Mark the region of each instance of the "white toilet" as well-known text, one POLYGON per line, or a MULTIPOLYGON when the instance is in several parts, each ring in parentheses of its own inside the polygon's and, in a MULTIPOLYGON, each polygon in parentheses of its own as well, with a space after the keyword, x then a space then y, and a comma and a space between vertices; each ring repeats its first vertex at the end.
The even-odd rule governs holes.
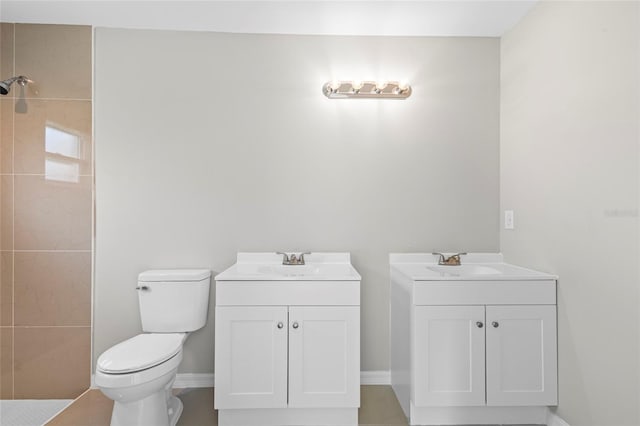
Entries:
POLYGON ((117 344, 106 351, 98 359, 95 378, 95 383, 105 395, 114 400, 111 426, 174 426, 182 412, 182 402, 170 392, 182 357, 182 348, 189 332, 200 329, 205 325, 207 317, 211 271, 203 269, 182 270, 153 270, 140 273, 138 281, 138 294, 143 333, 117 344))

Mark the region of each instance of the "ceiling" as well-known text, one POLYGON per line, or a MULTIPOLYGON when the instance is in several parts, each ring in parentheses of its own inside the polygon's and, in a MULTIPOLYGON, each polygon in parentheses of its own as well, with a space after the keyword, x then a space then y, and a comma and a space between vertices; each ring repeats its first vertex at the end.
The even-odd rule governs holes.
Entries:
POLYGON ((172 1, 162 0, 124 1, 76 0, 66 1, 0 0, 0 21, 4 22, 89 25, 103 27, 256 33, 354 35, 412 36, 473 36, 498 37, 515 25, 535 3, 535 0, 514 0, 492 1, 470 0, 412 1, 314 1, 300 0, 278 1, 172 1))

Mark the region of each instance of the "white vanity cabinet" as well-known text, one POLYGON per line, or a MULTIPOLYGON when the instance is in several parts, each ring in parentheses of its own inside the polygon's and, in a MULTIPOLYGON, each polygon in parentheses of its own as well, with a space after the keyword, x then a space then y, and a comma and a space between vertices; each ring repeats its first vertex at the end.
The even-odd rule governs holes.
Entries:
POLYGON ((355 306, 218 306, 216 313, 216 366, 216 408, 344 407, 359 407, 359 308, 355 306))
POLYGON ((503 263, 500 254, 470 254, 462 266, 437 266, 437 258, 424 254, 391 255, 391 375, 393 388, 411 425, 502 424, 540 424, 545 422, 547 406, 557 405, 557 370, 556 281, 557 277, 503 263))
POLYGON ((414 327, 415 377, 424 379, 415 382, 415 405, 420 406, 534 406, 553 405, 557 404, 556 363, 556 308, 551 305, 520 305, 516 306, 416 306, 414 327))
POLYGON ((416 380, 414 387, 415 404, 419 406, 476 406, 485 404, 485 340, 484 329, 478 328, 477 323, 484 324, 484 306, 415 306, 414 311, 414 351, 415 355, 414 376, 424 380, 416 380))
POLYGON ((265 259, 274 262, 251 267, 256 258, 239 254, 237 264, 216 277, 215 367, 215 408, 219 410, 219 425, 357 425, 357 412, 360 402, 360 277, 350 264, 348 254, 320 254, 307 256, 307 266, 280 266, 281 258, 266 254, 265 259))
POLYGON ((332 307, 318 306, 294 306, 289 308, 289 407, 359 407, 360 397, 360 355, 359 344, 360 322, 360 308, 355 306, 336 306, 332 307))
POLYGON ((215 357, 216 371, 215 402, 216 408, 242 408, 246 407, 263 408, 287 407, 288 335, 287 308, 278 306, 257 307, 253 306, 216 306, 215 330, 216 350, 215 357))
POLYGON ((557 404, 557 314, 555 305, 526 305, 506 306, 486 306, 486 401, 488 406, 553 406, 557 404))

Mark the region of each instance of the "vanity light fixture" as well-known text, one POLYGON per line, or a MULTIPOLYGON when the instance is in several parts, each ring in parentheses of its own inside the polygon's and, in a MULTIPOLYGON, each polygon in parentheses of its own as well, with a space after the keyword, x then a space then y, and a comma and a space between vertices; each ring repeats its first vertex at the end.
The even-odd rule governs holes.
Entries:
POLYGON ((402 84, 398 82, 380 82, 366 81, 362 82, 350 81, 336 81, 325 83, 322 88, 324 95, 331 99, 367 98, 405 99, 410 96, 412 92, 411 87, 407 84, 402 84))

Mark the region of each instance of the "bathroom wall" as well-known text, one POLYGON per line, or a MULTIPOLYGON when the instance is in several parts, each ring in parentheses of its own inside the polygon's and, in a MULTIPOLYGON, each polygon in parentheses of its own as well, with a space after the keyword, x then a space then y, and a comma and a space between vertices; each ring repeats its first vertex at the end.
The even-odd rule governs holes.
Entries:
MULTIPOLYGON (((138 273, 148 268, 207 267, 217 273, 234 263, 237 251, 351 251, 353 263, 362 275, 362 370, 389 370, 389 252, 442 251, 497 251, 499 237, 499 39, 490 38, 444 38, 289 36, 104 29, 95 29, 96 244, 93 359, 110 346, 141 331, 135 287, 138 273), (414 92, 408 100, 327 100, 320 89, 330 79, 400 79, 411 83, 414 92)), ((213 373, 213 294, 208 325, 187 340, 181 373, 213 373)))
POLYGON ((91 27, 80 26, 33 25, 2 23, 0 27, 0 79, 24 74, 36 82, 23 88, 14 82, 9 95, 0 97, 0 258, 0 341, 0 399, 74 398, 90 386, 92 222, 92 136, 91 27))
POLYGON ((638 217, 640 178, 639 172, 640 116, 640 66, 639 2, 609 2, 539 2, 521 23, 502 38, 501 49, 501 208, 515 210, 515 230, 501 230, 501 247, 507 260, 558 274, 559 368, 559 415, 573 426, 631 426, 640 424, 639 402, 640 398, 639 236, 638 217))

